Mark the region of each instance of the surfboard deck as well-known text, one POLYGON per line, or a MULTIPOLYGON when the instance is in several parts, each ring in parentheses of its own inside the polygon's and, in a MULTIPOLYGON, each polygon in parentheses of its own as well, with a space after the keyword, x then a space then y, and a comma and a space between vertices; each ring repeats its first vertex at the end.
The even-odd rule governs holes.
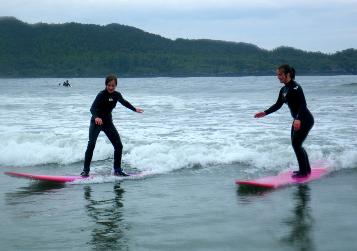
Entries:
MULTIPOLYGON (((88 177, 83 177, 79 175, 69 176, 65 175, 63 176, 45 175, 31 174, 27 173, 11 172, 6 172, 3 174, 13 177, 29 179, 33 180, 50 182, 61 183, 90 180, 95 178, 98 177, 103 177, 105 176, 97 175, 91 175, 88 177)), ((144 177, 146 173, 142 172, 139 172, 135 173, 129 173, 130 176, 125 177, 123 176, 118 176, 110 175, 113 177, 120 177, 124 179, 137 178, 144 177)))
POLYGON ((292 177, 293 171, 291 170, 284 171, 275 176, 271 176, 250 180, 236 180, 236 184, 242 186, 260 187, 263 188, 273 189, 289 185, 296 184, 301 184, 309 182, 320 178, 325 175, 329 172, 329 169, 325 167, 314 167, 311 169, 311 173, 309 176, 301 178, 294 178, 292 177))

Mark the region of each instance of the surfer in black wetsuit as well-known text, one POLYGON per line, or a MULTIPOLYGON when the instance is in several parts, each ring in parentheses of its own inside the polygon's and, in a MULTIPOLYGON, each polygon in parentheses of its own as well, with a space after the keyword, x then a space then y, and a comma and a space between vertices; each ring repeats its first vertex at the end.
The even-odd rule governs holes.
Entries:
POLYGON ((105 82, 106 88, 97 95, 90 109, 92 116, 90 123, 89 134, 89 140, 85 154, 84 167, 83 171, 80 175, 85 177, 89 176, 90 168, 90 164, 98 135, 99 135, 100 131, 104 131, 104 132, 114 147, 114 175, 121 176, 129 176, 122 170, 121 165, 122 152, 123 146, 120 137, 112 121, 112 111, 118 102, 129 109, 136 112, 141 113, 144 111, 140 108, 136 108, 123 98, 120 92, 115 91, 117 84, 117 78, 115 75, 111 75, 106 78, 105 82))
POLYGON ((277 70, 277 77, 284 85, 281 89, 276 103, 266 110, 255 114, 255 118, 261 118, 280 109, 284 103, 287 103, 293 118, 293 124, 291 130, 291 137, 292 145, 298 161, 299 167, 299 171, 294 171, 293 177, 305 177, 311 173, 311 170, 307 153, 306 152, 302 145, 314 123, 314 118, 308 109, 303 91, 300 85, 295 82, 295 69, 288 65, 282 65, 277 70))
POLYGON ((71 87, 71 86, 68 80, 67 79, 64 83, 63 81, 63 86, 67 87, 71 87))

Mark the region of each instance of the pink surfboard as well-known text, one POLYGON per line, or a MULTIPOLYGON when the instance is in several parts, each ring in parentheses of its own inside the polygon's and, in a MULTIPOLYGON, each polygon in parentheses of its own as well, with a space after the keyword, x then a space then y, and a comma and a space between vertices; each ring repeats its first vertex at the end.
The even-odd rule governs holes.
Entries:
POLYGON ((311 169, 311 173, 309 176, 301 178, 293 178, 292 176, 293 172, 292 170, 284 171, 275 176, 270 176, 256 179, 252 180, 236 180, 236 184, 240 185, 241 186, 246 186, 266 188, 277 188, 293 184, 299 184, 306 183, 310 181, 318 179, 325 175, 329 172, 329 169, 324 167, 315 167, 311 169))
MULTIPOLYGON (((10 176, 34 180, 51 182, 60 183, 64 183, 77 181, 82 180, 89 180, 94 178, 95 177, 99 177, 99 174, 98 176, 92 175, 88 177, 76 176, 61 176, 43 175, 31 174, 27 173, 9 172, 5 172, 5 174, 10 176)), ((127 178, 125 179, 131 178, 135 178, 144 177, 145 175, 143 172, 141 173, 131 173, 130 176, 126 177, 120 177, 123 178, 127 178)))

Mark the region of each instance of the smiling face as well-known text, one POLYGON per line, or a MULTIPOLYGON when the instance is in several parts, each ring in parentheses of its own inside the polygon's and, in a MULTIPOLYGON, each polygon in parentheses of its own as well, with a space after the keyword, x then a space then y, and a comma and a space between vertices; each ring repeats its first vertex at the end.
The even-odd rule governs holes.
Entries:
POLYGON ((116 82, 114 79, 112 80, 111 81, 107 83, 106 88, 106 89, 109 93, 113 93, 115 90, 117 86, 116 83, 116 82))
POLYGON ((288 73, 286 74, 283 69, 277 69, 276 74, 277 72, 277 77, 281 83, 287 84, 288 83, 291 81, 290 73, 288 73))

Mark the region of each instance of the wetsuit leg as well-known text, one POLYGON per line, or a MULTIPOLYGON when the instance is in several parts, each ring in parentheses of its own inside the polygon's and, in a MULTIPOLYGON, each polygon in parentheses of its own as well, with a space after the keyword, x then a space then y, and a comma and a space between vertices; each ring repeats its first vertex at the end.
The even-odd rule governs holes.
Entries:
POLYGON ((89 133, 89 138, 87 148, 85 154, 84 167, 83 171, 89 173, 90 169, 90 164, 92 159, 93 153, 96 143, 97 139, 99 134, 102 129, 102 126, 96 125, 94 120, 91 120, 90 124, 89 133))
POLYGON ((296 155, 299 166, 299 172, 302 174, 307 174, 311 173, 311 169, 309 161, 308 156, 305 150, 302 146, 303 143, 312 127, 313 127, 314 122, 312 117, 308 119, 302 120, 302 124, 300 130, 296 131, 295 132, 293 127, 292 125, 291 132, 291 136, 292 146, 296 155))
POLYGON ((112 144, 114 148, 114 171, 118 171, 120 172, 122 171, 121 167, 121 163, 123 146, 118 132, 115 127, 113 123, 110 123, 104 126, 103 125, 103 130, 112 144))

